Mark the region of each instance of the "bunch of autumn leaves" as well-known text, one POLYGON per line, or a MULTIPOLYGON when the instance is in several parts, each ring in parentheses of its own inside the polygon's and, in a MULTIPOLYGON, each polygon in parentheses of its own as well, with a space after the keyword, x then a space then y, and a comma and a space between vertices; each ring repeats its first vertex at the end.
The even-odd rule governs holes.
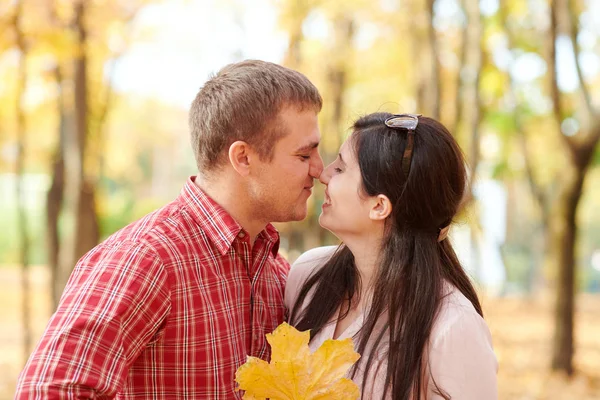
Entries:
POLYGON ((355 400, 359 398, 359 389, 355 383, 344 377, 348 370, 361 356, 354 351, 352 339, 336 340, 331 339, 327 340, 312 354, 309 349, 310 331, 300 332, 284 322, 272 333, 266 335, 272 351, 270 363, 255 357, 248 357, 247 362, 238 369, 236 375, 236 381, 239 385, 239 389, 245 391, 243 400, 326 400, 355 400))

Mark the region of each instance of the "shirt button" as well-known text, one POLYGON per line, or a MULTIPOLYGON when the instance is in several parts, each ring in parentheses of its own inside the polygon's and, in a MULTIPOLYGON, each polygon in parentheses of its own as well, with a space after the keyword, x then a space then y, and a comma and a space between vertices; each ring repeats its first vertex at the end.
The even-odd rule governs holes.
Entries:
POLYGON ((242 231, 240 231, 238 235, 239 238, 243 238, 247 235, 242 231))

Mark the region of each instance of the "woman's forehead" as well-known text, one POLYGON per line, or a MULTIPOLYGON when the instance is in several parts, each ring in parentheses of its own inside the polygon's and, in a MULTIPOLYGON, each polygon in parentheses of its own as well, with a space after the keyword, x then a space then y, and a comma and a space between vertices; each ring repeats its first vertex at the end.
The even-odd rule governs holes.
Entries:
POLYGON ((356 162, 356 158, 354 148, 352 141, 352 138, 348 138, 341 146, 339 152, 343 158, 343 159, 346 164, 350 163, 354 164, 356 162))

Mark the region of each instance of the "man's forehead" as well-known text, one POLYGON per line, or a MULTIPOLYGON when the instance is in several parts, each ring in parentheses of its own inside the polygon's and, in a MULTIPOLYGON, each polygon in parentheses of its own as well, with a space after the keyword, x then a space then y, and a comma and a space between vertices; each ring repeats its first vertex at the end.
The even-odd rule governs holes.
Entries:
POLYGON ((309 151, 315 148, 317 148, 320 142, 320 138, 313 138, 309 140, 305 140, 303 144, 301 144, 299 148, 296 150, 301 151, 309 151))
POLYGON ((319 144, 321 137, 319 129, 317 115, 314 111, 306 110, 300 112, 294 109, 288 109, 279 114, 279 122, 286 133, 280 140, 287 143, 287 146, 293 147, 296 150, 308 150, 316 148, 319 144))

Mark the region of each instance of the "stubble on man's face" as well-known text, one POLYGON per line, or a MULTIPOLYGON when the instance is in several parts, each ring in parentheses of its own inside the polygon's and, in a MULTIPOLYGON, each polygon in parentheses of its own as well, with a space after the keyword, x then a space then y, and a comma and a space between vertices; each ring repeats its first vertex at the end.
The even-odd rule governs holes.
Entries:
POLYGON ((307 217, 307 206, 308 196, 304 197, 303 185, 299 190, 295 190, 278 185, 275 179, 269 181, 257 191, 253 195, 255 204, 256 216, 268 222, 283 222, 300 221, 307 217))
POLYGON ((281 116, 281 126, 286 132, 274 145, 274 157, 268 162, 263 162, 258 172, 254 201, 257 206, 256 210, 265 221, 274 222, 300 221, 307 217, 307 203, 310 196, 310 190, 305 190, 313 185, 313 179, 310 175, 315 155, 320 160, 317 149, 320 138, 316 114, 311 111, 299 111, 292 108, 283 110, 281 116))

